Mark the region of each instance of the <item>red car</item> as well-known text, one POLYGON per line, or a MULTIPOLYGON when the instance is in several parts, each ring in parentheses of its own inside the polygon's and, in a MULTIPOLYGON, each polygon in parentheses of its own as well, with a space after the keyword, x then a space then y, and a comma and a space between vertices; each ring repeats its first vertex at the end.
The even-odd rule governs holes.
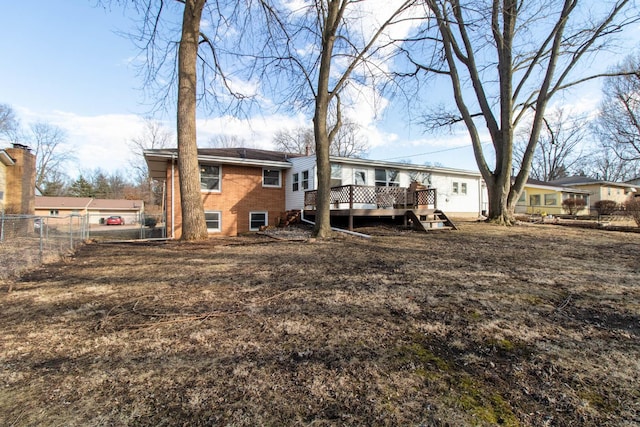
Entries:
POLYGON ((125 223, 124 218, 123 218, 120 216, 111 216, 107 218, 105 222, 106 225, 124 225, 125 223))

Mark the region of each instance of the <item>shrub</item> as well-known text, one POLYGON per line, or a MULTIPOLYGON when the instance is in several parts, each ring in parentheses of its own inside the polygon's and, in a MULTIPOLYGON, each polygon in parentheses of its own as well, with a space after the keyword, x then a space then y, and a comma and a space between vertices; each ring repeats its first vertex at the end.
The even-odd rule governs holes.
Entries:
POLYGON ((562 208, 566 211, 571 215, 576 215, 580 211, 585 208, 587 202, 583 199, 579 199, 569 198, 562 201, 562 208))
POLYGON ((618 203, 612 200, 603 200, 595 202, 595 207, 599 215, 612 215, 615 211, 619 210, 618 203))
POLYGON ((640 227, 640 197, 635 197, 625 202, 625 208, 627 212, 634 220, 637 226, 640 227))

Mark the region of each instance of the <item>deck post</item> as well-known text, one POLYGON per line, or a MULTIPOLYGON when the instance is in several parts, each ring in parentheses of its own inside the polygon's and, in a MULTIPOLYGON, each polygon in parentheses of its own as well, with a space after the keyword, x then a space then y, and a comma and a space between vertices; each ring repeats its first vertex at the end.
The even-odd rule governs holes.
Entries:
POLYGON ((354 189, 353 185, 349 185, 349 220, 348 229, 349 231, 353 231, 353 203, 354 189))

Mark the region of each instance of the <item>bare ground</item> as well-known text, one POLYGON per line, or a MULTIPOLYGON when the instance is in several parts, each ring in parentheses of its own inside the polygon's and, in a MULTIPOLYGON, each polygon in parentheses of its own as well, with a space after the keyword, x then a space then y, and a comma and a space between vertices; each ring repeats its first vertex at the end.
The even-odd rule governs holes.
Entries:
POLYGON ((380 228, 372 240, 344 237, 326 242, 283 241, 261 236, 214 240, 197 244, 90 244, 80 249, 74 257, 39 269, 13 282, 13 291, 0 293, 0 425, 314 425, 383 425, 640 426, 640 235, 542 225, 506 228, 465 222, 460 231, 427 235, 380 228))

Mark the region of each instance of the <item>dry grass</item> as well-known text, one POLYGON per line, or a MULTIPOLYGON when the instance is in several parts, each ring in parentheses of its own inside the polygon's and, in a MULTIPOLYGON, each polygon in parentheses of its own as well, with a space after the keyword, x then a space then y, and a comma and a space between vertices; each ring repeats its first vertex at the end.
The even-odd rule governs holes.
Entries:
POLYGON ((279 241, 262 236, 215 240, 199 244, 92 244, 81 249, 71 261, 44 266, 15 283, 13 292, 1 294, 0 323, 0 425, 316 425, 524 425, 632 426, 640 424, 640 342, 639 235, 543 225, 506 228, 468 222, 457 232, 427 235, 389 230, 369 241, 352 237, 313 243, 279 241))

